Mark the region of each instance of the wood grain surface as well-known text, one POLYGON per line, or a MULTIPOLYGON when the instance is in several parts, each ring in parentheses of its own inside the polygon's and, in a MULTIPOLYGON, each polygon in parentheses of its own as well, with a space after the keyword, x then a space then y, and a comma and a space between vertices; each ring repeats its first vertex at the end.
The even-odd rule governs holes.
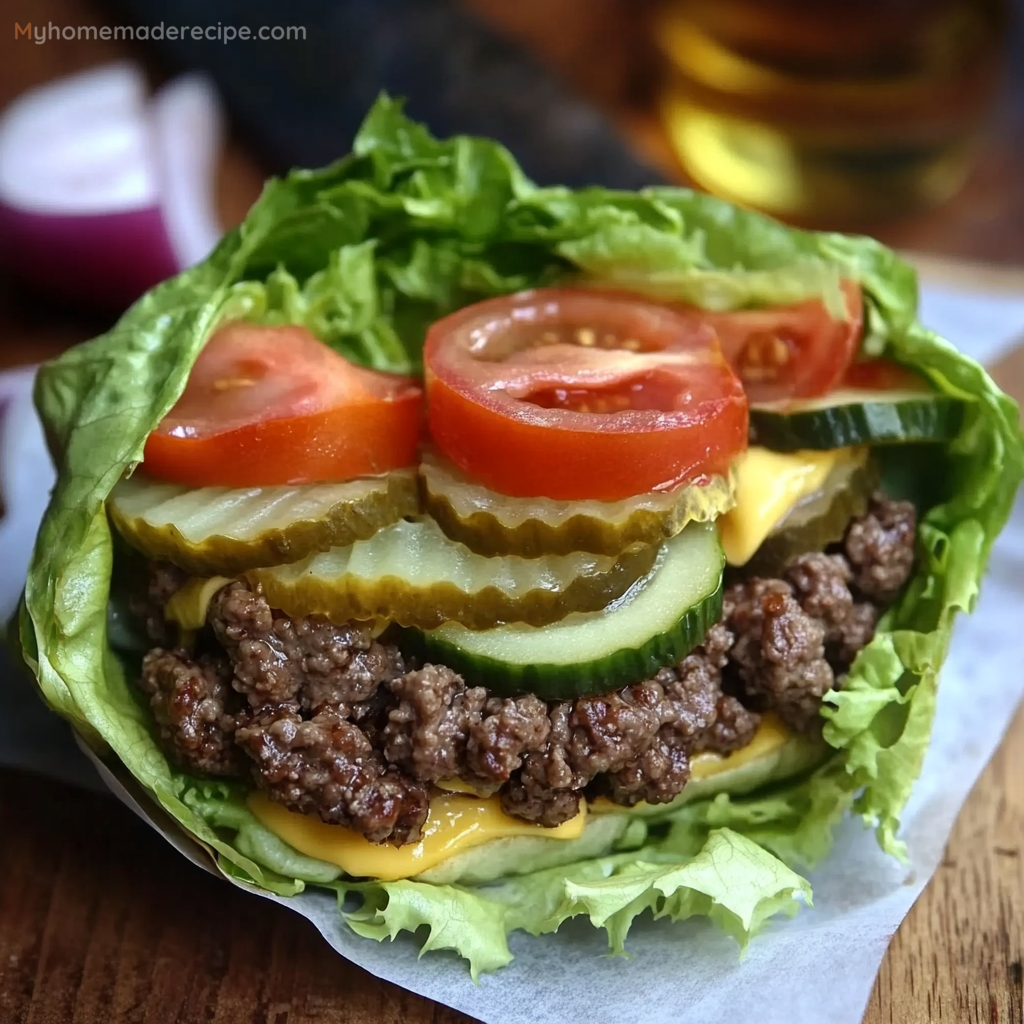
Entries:
MULTIPOLYGON (((112 799, 4 770, 0 774, 0 1024, 148 1024, 208 1022, 219 1024, 392 1024, 466 1024, 470 1018, 385 984, 336 956, 307 922, 292 913, 229 887, 193 867, 112 799)), ((865 1024, 1022 1024, 1024 1013, 1024 708, 961 813, 941 867, 893 939, 867 1009, 865 1024)), ((928 272, 1003 291, 1024 287, 1024 192, 1019 173, 1024 146, 1020 98, 1009 98, 998 110, 997 127, 965 191, 945 208, 905 224, 881 226, 877 233, 891 244, 927 253, 928 272)), ((612 44, 623 38, 622 4, 612 0, 473 0, 472 5, 556 63, 579 88, 604 104, 651 159, 674 175, 679 172, 655 121, 643 107, 622 105, 625 93, 635 100, 645 86, 612 44), (562 31, 549 32, 552 14, 562 31)), ((0 277, 0 367, 38 361, 104 329, 106 321, 53 307, 44 296, 26 294, 0 277)), ((148 60, 145 50, 98 42, 12 45, 6 24, 0 29, 0 107, 31 85, 125 54, 148 60)), ((223 160, 218 192, 224 223, 236 223, 257 193, 262 174, 234 142, 223 160)), ((110 15, 87 0, 7 0, 3 13, 16 21, 103 25, 110 15)), ((1004 386, 1024 397, 1023 348, 997 368, 1004 386)), ((599 1012, 590 1007, 578 1018, 600 1024, 599 1012)))

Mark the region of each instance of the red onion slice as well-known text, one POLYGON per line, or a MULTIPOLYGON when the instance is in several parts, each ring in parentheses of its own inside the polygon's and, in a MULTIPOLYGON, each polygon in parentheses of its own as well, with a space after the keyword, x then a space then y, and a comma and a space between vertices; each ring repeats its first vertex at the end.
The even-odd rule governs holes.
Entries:
POLYGON ((215 210, 214 184, 223 131, 222 111, 213 81, 203 74, 189 74, 175 79, 157 94, 152 103, 151 122, 160 188, 160 201, 165 225, 179 268, 191 266, 207 256, 220 238, 221 230, 215 210))
POLYGON ((220 232, 213 213, 212 184, 220 131, 220 111, 213 88, 204 80, 188 77, 171 82, 149 105, 142 71, 131 63, 118 63, 95 69, 34 89, 18 98, 0 117, 0 260, 12 272, 55 297, 119 311, 151 286, 208 254, 220 232))

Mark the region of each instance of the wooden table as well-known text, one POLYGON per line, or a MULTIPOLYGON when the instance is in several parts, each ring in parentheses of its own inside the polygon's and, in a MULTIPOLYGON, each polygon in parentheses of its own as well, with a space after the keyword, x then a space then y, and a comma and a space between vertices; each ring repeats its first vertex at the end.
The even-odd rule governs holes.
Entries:
MULTIPOLYGON (((304 919, 218 882, 190 865, 112 799, 7 771, 0 773, 0 1024, 120 1024, 205 1021, 220 1024, 371 1024, 457 1024, 470 1018, 381 982, 336 956, 304 919)), ((882 965, 864 1022, 906 1024, 920 1021, 1022 1024, 1024 1008, 1024 708, 961 813, 941 867, 897 933, 882 965)), ((981 286, 1024 289, 1024 199, 1019 169, 1024 155, 1024 118, 1007 106, 994 139, 965 192, 943 210, 879 232, 887 242, 933 254, 997 261, 1002 269, 929 259, 928 272, 967 277, 981 286)), ((53 308, 0 279, 0 368, 41 360, 104 329, 104 322, 53 308)), ((610 11, 616 0, 473 0, 474 5, 541 49, 585 90, 598 94, 601 80, 576 50, 547 41, 541 18, 556 6, 562 27, 586 12, 610 11)), ((113 43, 91 42, 12 46, 8 40, 0 51, 0 107, 35 83, 125 54, 146 56, 113 43)), ((219 189, 223 218, 237 222, 258 190, 261 173, 235 144, 224 159, 219 189)), ((6 6, 14 20, 102 25, 110 19, 86 0, 16 0, 6 6)), ((649 114, 617 110, 623 125, 655 161, 672 170, 675 164, 649 114)), ((1019 352, 999 368, 1004 385, 1024 397, 1024 356, 1019 352)), ((590 31, 595 46, 608 36, 590 31)))

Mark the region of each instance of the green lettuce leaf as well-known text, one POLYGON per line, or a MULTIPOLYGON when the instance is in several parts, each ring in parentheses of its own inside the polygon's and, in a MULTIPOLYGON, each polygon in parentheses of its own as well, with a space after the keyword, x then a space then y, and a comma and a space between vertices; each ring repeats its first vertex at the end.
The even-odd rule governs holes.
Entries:
MULTIPOLYGON (((682 849, 670 839, 660 839, 635 849, 480 886, 428 884, 415 879, 359 882, 340 879, 337 867, 301 854, 264 828, 246 806, 244 789, 236 784, 205 783, 178 777, 182 799, 220 834, 233 833, 232 847, 250 858, 262 872, 258 884, 286 896, 301 891, 305 884, 333 884, 344 919, 356 934, 378 940, 427 929, 420 954, 437 949, 451 949, 467 960, 473 978, 506 965, 512 958, 506 937, 517 929, 536 935, 557 931, 564 921, 582 915, 607 932, 611 953, 622 954, 631 924, 643 912, 677 921, 696 916, 707 917, 734 938, 742 949, 775 913, 791 915, 811 899, 810 884, 752 839, 725 828, 713 829, 693 851, 682 849), (351 896, 358 897, 359 907, 347 908, 351 896)), ((252 884, 254 876, 220 851, 219 864, 226 874, 252 884)))
POLYGON ((809 776, 733 801, 727 795, 683 807, 630 850, 551 874, 536 872, 485 893, 413 883, 366 883, 351 927, 377 937, 426 924, 432 945, 459 948, 479 972, 504 962, 509 927, 541 932, 577 913, 608 929, 615 949, 640 909, 675 917, 706 913, 741 938, 806 888, 784 865, 813 864, 827 853, 834 824, 850 807, 874 825, 883 848, 899 855, 898 820, 928 745, 940 669, 956 612, 972 608, 994 539, 1006 520, 1024 469, 1024 451, 1015 407, 979 366, 916 322, 916 275, 894 253, 870 239, 796 230, 685 188, 655 188, 636 193, 535 187, 500 145, 480 138, 437 139, 404 117, 400 104, 383 97, 369 114, 350 155, 319 171, 297 171, 269 183, 242 225, 227 235, 206 261, 157 287, 131 307, 110 332, 65 354, 39 371, 35 396, 59 476, 35 546, 17 624, 17 644, 47 703, 71 721, 96 751, 114 754, 172 817, 216 854, 226 874, 283 894, 312 883, 356 890, 268 839, 230 793, 175 775, 154 737, 149 712, 129 682, 130 671, 108 644, 108 608, 115 553, 103 504, 113 485, 142 458, 145 440, 178 398, 204 341, 226 319, 305 324, 337 350, 365 365, 402 372, 418 370, 428 324, 460 306, 489 296, 581 277, 598 278, 717 310, 784 303, 815 296, 838 309, 838 280, 851 277, 863 287, 868 327, 861 349, 916 367, 940 389, 969 403, 960 435, 931 458, 925 479, 913 480, 916 460, 887 459, 887 479, 921 497, 920 557, 912 583, 824 707, 826 739, 836 752, 809 776), (712 877, 730 878, 735 894, 713 888, 712 877))

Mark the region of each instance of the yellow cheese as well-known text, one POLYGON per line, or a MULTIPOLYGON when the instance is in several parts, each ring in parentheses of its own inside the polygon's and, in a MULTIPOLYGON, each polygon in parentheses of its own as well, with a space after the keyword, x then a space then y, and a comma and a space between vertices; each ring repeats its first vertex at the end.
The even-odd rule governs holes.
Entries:
POLYGON ((447 858, 490 840, 519 836, 565 840, 577 839, 585 829, 586 808, 574 818, 552 829, 510 817, 502 811, 497 798, 484 799, 459 795, 435 796, 432 800, 422 839, 417 843, 401 847, 375 844, 343 826, 326 824, 319 819, 287 810, 257 791, 250 795, 248 802, 251 811, 266 828, 303 854, 336 865, 351 876, 395 880, 411 877, 435 866, 447 858))
POLYGON ((739 566, 750 560, 765 539, 798 503, 821 488, 832 470, 843 462, 862 457, 862 453, 855 449, 778 453, 754 445, 740 455, 733 465, 735 476, 735 507, 718 520, 722 544, 729 564, 739 566))
POLYGON ((726 755, 712 752, 702 752, 693 756, 690 763, 692 781, 708 778, 726 771, 732 770, 771 754, 781 748, 789 740, 790 732, 771 712, 764 714, 753 738, 749 744, 726 755))
POLYGON ((438 781, 434 784, 436 787, 449 793, 473 795, 480 798, 482 795, 478 789, 470 783, 464 781, 456 777, 438 781))
POLYGON ((165 618, 178 623, 183 630, 196 631, 205 627, 209 603, 218 592, 232 580, 227 577, 217 576, 211 578, 191 577, 174 594, 166 604, 164 612, 165 618))

